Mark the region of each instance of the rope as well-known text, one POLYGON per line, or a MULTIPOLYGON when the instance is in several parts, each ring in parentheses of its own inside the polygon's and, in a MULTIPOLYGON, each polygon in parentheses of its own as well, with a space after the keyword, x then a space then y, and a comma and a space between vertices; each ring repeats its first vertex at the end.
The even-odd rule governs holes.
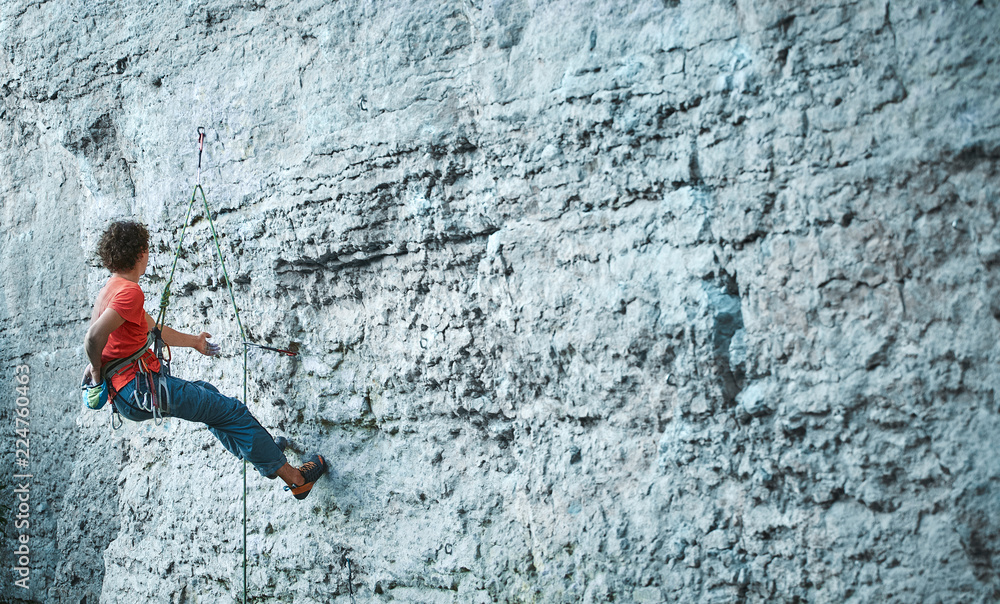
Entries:
POLYGON ((181 250, 194 203, 196 199, 195 195, 200 188, 200 185, 196 185, 189 203, 177 247, 168 279, 161 296, 159 307, 159 312, 156 324, 156 328, 161 328, 164 324, 167 308, 169 304, 170 294, 170 290, 181 250))
MULTIPOLYGON (((247 588, 248 584, 247 575, 247 521, 248 517, 247 506, 247 463, 244 457, 242 470, 243 490, 243 574, 244 596, 243 604, 247 604, 247 588)), ((248 399, 247 386, 248 381, 247 377, 248 357, 249 346, 244 345, 243 364, 243 400, 245 404, 248 399)))
MULTIPOLYGON (((204 208, 215 246, 240 333, 241 341, 246 342, 247 338, 240 316, 238 307, 236 303, 231 281, 226 268, 217 232, 215 228, 207 198, 200 183, 201 175, 201 152, 204 139, 204 129, 199 127, 199 150, 198 183, 192 196, 192 201, 196 193, 200 192, 204 208)), ((243 494, 243 604, 247 604, 248 599, 247 556, 248 513, 247 502, 247 463, 244 457, 242 470, 243 494)), ((243 400, 245 405, 248 399, 248 347, 244 345, 243 366, 243 400)))
MULTIPOLYGON (((201 185, 202 156, 205 134, 204 128, 198 127, 198 163, 197 182, 192 193, 171 267, 170 273, 161 296, 158 317, 156 321, 156 329, 162 329, 170 299, 172 284, 187 228, 190 221, 193 207, 199 193, 209 225, 240 333, 241 340, 244 344, 243 367, 243 400, 245 404, 248 396, 248 357, 249 343, 240 317, 238 305, 236 303, 231 281, 226 268, 218 236, 204 190, 201 185)), ((242 477, 243 481, 243 603, 247 604, 248 599, 247 554, 248 515, 247 500, 247 461, 243 459, 242 477)), ((260 346, 260 347, 285 353, 294 356, 294 352, 281 350, 260 346)))
MULTIPOLYGON (((169 276, 160 299, 159 312, 156 322, 156 330, 162 330, 169 304, 172 284, 187 227, 190 222, 193 207, 200 192, 203 207, 212 235, 219 261, 233 308, 243 346, 243 402, 248 400, 248 354, 251 346, 290 356, 297 356, 298 344, 294 343, 287 350, 261 345, 248 341, 241 319, 239 309, 236 303, 231 281, 226 268, 219 238, 201 181, 202 157, 205 135, 204 128, 198 127, 198 163, 197 182, 192 193, 171 267, 169 276)), ((248 524, 247 487, 247 460, 243 459, 242 479, 243 487, 243 604, 248 603, 248 579, 247 570, 248 566, 247 547, 248 524)))
MULTIPOLYGON (((156 323, 156 328, 159 329, 163 327, 170 296, 170 290, 187 227, 190 220, 191 213, 196 197, 196 193, 201 189, 203 200, 205 199, 204 191, 201 187, 201 169, 205 132, 203 127, 199 127, 197 131, 198 135, 198 162, 197 181, 190 200, 170 272, 168 280, 162 293, 159 308, 159 314, 156 323)), ((210 215, 206 199, 205 208, 210 220, 210 215)))
POLYGON ((233 292, 232 284, 227 272, 223 258, 219 240, 204 191, 199 183, 196 187, 196 192, 200 190, 206 214, 220 262, 220 263, 234 310, 242 341, 247 340, 233 292))

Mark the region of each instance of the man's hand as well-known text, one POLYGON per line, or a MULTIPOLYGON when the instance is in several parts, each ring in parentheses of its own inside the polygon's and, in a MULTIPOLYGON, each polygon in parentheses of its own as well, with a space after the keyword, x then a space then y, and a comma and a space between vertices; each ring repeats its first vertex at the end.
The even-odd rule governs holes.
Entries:
POLYGON ((84 376, 83 377, 84 383, 88 383, 94 385, 98 385, 101 383, 100 374, 100 370, 94 370, 93 366, 88 364, 84 372, 84 376))
POLYGON ((197 343, 192 347, 202 354, 210 357, 218 355, 220 350, 219 346, 213 343, 208 342, 208 339, 212 337, 208 332, 201 332, 197 338, 197 343))
MULTIPOLYGON (((163 342, 172 347, 187 347, 192 348, 204 355, 209 356, 218 356, 220 350, 219 346, 208 342, 212 335, 204 331, 197 336, 180 332, 163 324, 160 328, 163 342)), ((146 319, 149 329, 156 327, 156 323, 152 316, 146 313, 146 319)))

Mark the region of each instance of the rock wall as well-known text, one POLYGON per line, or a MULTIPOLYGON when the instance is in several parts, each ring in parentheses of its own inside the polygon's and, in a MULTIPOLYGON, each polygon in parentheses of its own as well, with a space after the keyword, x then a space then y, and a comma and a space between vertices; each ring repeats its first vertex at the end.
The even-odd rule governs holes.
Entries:
MULTIPOLYGON (((334 471, 301 503, 252 471, 247 474, 249 600, 256 602, 986 602, 1000 600, 1000 373, 1000 237, 997 168, 1000 157, 1000 20, 993 0, 896 2, 451 0, 428 2, 209 0, 175 3, 1 0, 0 5, 0 196, 2 229, 0 334, 6 501, 13 501, 15 364, 31 367, 31 589, 13 587, 14 541, 5 545, 3 593, 34 602, 234 602, 242 600, 242 466, 203 428, 175 420, 109 429, 109 413, 82 411, 77 394, 90 301, 107 277, 92 254, 100 231, 113 217, 136 216, 151 226, 153 255, 143 286, 152 312, 165 282, 196 177, 195 127, 207 128, 203 181, 243 320, 253 341, 278 346, 300 343, 298 358, 251 351, 248 404, 266 428, 294 439, 293 463, 314 450, 327 454, 334 471)), ((176 350, 175 374, 242 392, 242 346, 204 215, 197 206, 178 266, 168 323, 184 331, 211 331, 225 353, 219 361, 176 350)))

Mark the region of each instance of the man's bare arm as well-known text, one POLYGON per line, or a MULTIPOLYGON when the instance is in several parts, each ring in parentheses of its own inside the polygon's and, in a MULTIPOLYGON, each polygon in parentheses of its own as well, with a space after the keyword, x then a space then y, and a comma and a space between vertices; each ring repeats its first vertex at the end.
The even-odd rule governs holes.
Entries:
POLYGON ((101 355, 111 333, 126 321, 113 309, 107 308, 90 326, 86 334, 84 343, 85 351, 90 362, 90 381, 95 384, 100 383, 100 371, 102 366, 101 355))
MULTIPOLYGON (((177 347, 187 347, 192 348, 207 356, 215 356, 218 352, 218 347, 208 342, 211 335, 206 332, 202 332, 197 336, 180 332, 172 328, 165 326, 161 326, 161 336, 163 340, 167 345, 177 347)), ((151 330, 156 326, 156 320, 147 312, 146 317, 147 324, 151 330)))

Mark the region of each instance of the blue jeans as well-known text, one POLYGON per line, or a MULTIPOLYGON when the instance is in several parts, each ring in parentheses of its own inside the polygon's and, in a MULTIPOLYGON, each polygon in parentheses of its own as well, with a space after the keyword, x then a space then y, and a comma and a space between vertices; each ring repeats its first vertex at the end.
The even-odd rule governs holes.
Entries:
MULTIPOLYGON (((227 450, 252 464, 261 475, 272 479, 286 462, 286 458, 271 436, 252 415, 244 403, 235 398, 224 396, 210 383, 203 381, 190 382, 171 376, 155 376, 158 384, 162 381, 169 391, 169 408, 165 408, 167 401, 159 400, 164 417, 176 417, 190 421, 205 423, 227 450)), ((114 398, 114 405, 124 418, 138 422, 152 419, 153 415, 137 407, 133 395, 135 391, 135 379, 123 387, 114 398)))

